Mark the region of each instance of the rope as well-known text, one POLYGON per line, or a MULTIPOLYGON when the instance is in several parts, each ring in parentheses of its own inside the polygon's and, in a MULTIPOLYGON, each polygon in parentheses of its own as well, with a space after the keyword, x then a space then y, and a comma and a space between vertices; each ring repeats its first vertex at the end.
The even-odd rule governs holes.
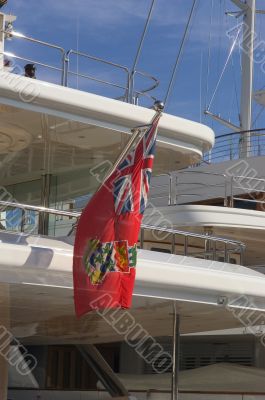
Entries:
POLYGON ((219 0, 219 11, 217 23, 218 23, 218 43, 217 62, 216 71, 218 77, 218 74, 221 69, 221 54, 222 36, 224 28, 224 16, 225 14, 223 10, 222 9, 222 4, 223 4, 222 0, 219 0), (223 16, 223 21, 222 19, 223 16))
MULTIPOLYGON (((76 7, 76 45, 77 53, 79 50, 79 43, 80 29, 79 14, 78 7, 76 7)), ((79 88, 79 57, 77 54, 76 69, 76 84, 78 90, 79 88)))
POLYGON ((152 0, 152 2, 149 11, 144 28, 140 41, 136 54, 133 65, 132 70, 132 72, 134 72, 139 60, 139 56, 140 57, 143 45, 146 35, 150 22, 154 6, 155 2, 155 0, 152 0))
POLYGON ((199 105, 199 118, 201 124, 202 122, 202 84, 203 68, 203 51, 201 51, 201 55, 200 70, 200 88, 199 105))
MULTIPOLYGON (((234 56, 234 52, 231 57, 232 72, 232 76, 234 81, 234 85, 235 101, 237 109, 237 115, 238 121, 240 118, 240 112, 239 97, 237 85, 237 76, 235 70, 235 65, 234 56)), ((231 18, 230 16, 229 18, 226 12, 225 23, 225 30, 226 32, 232 28, 228 21, 232 19, 231 18)), ((229 120, 230 122, 234 108, 233 106, 234 96, 230 96, 232 97, 231 100, 230 111, 229 120)), ((224 5, 226 10, 227 8, 227 0, 225 0, 225 4, 224 5)))
POLYGON ((213 0, 211 0, 211 10, 210 27, 208 39, 208 59, 207 66, 206 85, 206 93, 205 102, 205 106, 204 108, 206 109, 207 102, 208 98, 209 86, 209 78, 210 68, 211 50, 212 31, 213 17, 213 0))
POLYGON ((238 31, 236 37, 230 49, 227 59, 225 63, 222 71, 211 99, 207 108, 207 111, 209 111, 214 100, 219 87, 225 71, 229 61, 231 57, 237 41, 241 28, 240 26, 238 29, 238 31))
POLYGON ((260 117, 264 111, 265 110, 264 106, 261 106, 261 108, 257 114, 254 121, 252 123, 252 127, 254 127, 257 121, 260 117))
POLYGON ((193 15, 194 15, 195 7, 197 3, 197 0, 193 0, 193 3, 185 29, 177 56, 175 64, 166 94, 164 102, 165 108, 168 101, 168 99, 171 93, 172 88, 174 83, 175 77, 181 56, 185 45, 189 30, 193 15))
POLYGON ((231 59, 232 63, 232 67, 234 80, 234 85, 236 100, 237 107, 238 113, 238 117, 240 114, 239 101, 239 97, 237 87, 236 76, 235 71, 234 60, 233 55, 231 59))
POLYGON ((128 90, 129 94, 129 101, 133 103, 134 91, 134 78, 136 67, 138 63, 141 53, 143 45, 146 35, 150 22, 155 2, 155 0, 152 0, 152 2, 149 11, 144 28, 139 44, 136 54, 131 72, 129 79, 129 86, 128 90))

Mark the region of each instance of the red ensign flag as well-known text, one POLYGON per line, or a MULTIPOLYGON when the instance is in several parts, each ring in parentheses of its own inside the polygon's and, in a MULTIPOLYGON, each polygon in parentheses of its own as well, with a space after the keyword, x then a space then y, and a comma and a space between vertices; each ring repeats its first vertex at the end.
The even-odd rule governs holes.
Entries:
POLYGON ((74 249, 73 269, 75 306, 77 317, 81 316, 89 311, 102 308, 101 300, 104 294, 108 294, 109 301, 106 307, 111 308, 117 307, 130 308, 135 278, 135 271, 137 256, 137 242, 142 218, 147 202, 147 197, 153 164, 156 139, 157 126, 162 113, 158 112, 138 143, 134 147, 129 149, 117 167, 91 199, 81 215, 77 228, 74 249))

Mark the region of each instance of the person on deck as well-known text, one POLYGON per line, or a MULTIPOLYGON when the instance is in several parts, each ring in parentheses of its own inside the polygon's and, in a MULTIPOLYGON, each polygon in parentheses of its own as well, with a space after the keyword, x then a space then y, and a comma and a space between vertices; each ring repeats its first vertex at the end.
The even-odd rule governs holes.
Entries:
POLYGON ((36 79, 36 68, 34 64, 27 64, 24 66, 24 70, 25 72, 24 76, 29 78, 36 79))

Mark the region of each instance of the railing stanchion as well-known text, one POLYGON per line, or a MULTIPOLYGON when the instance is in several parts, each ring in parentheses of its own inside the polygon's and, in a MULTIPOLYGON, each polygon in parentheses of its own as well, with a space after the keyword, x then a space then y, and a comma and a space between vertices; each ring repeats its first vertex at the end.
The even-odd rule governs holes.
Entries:
POLYGON ((213 257, 213 261, 216 261, 216 255, 217 257, 216 248, 216 242, 214 239, 212 243, 213 248, 212 255, 213 253, 212 259, 213 257))
POLYGON ((172 254, 175 254, 175 235, 173 232, 172 236, 171 251, 172 254))
POLYGON ((23 208, 21 211, 21 226, 20 228, 22 234, 24 232, 25 220, 26 216, 26 212, 23 208))
POLYGON ((188 236, 185 235, 184 238, 184 256, 187 256, 188 254, 188 236))
MULTIPOLYGON (((50 199, 51 183, 51 174, 43 174, 41 178, 41 185, 42 183, 41 192, 41 202, 43 207, 48 208, 49 206, 50 199)), ((42 213, 41 211, 39 218, 39 222, 38 233, 42 235, 48 235, 49 227, 49 213, 42 213)))
POLYGON ((234 199, 233 188, 234 176, 231 176, 230 187, 230 207, 233 208, 234 208, 234 199))
POLYGON ((141 228, 140 233, 140 248, 143 249, 144 245, 144 228, 141 228))
POLYGON ((224 207, 228 207, 228 202, 229 204, 228 200, 227 185, 227 177, 228 176, 224 175, 224 207))
POLYGON ((245 261, 244 259, 244 255, 245 247, 241 245, 240 246, 240 265, 244 265, 245 261))
POLYGON ((177 203, 177 175, 175 178, 175 186, 173 183, 172 188, 172 201, 173 205, 176 205, 177 203))
POLYGON ((225 241, 224 246, 224 262, 228 262, 229 257, 227 256, 229 255, 228 252, 227 244, 225 241))
POLYGON ((129 103, 134 104, 135 100, 134 99, 134 77, 135 71, 132 71, 130 74, 130 88, 129 103))
POLYGON ((68 87, 68 80, 69 64, 70 60, 69 57, 69 53, 68 51, 65 55, 65 69, 64 76, 65 74, 64 81, 64 86, 67 87, 68 87))
POLYGON ((131 77, 129 72, 127 78, 127 83, 126 98, 126 102, 129 103, 130 103, 131 89, 131 77))
POLYGON ((173 203, 172 200, 173 192, 172 194, 173 184, 172 173, 170 173, 169 176, 169 203, 168 203, 170 207, 173 203))
POLYGON ((63 49, 62 54, 62 70, 61 81, 61 85, 64 86, 65 82, 65 52, 63 49))

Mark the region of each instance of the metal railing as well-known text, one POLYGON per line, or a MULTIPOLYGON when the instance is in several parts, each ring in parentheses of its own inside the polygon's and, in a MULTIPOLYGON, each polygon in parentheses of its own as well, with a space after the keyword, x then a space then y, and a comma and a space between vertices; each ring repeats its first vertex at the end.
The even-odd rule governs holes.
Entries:
MULTIPOLYGON (((228 186, 232 187, 231 186, 226 174, 221 174, 212 172, 202 171, 198 171, 194 170, 190 171, 186 170, 187 171, 180 171, 176 173, 176 203, 181 201, 180 197, 193 197, 195 201, 202 196, 205 196, 205 193, 210 194, 212 192, 206 192, 205 189, 210 190, 215 190, 221 188, 222 193, 221 197, 223 200, 223 205, 226 207, 230 205, 230 201, 231 195, 230 197, 228 186), (207 176, 207 181, 203 182, 196 179, 195 182, 189 180, 188 182, 181 182, 180 177, 186 174, 202 175, 207 176), (189 189, 186 193, 181 190, 181 186, 184 186, 189 185, 189 189), (214 182, 209 184, 208 179, 209 177, 214 177, 214 182), (198 188, 202 189, 202 193, 198 193, 198 188), (192 187, 195 193, 189 192, 192 187), (220 182, 216 182, 217 179, 220 182)), ((216 197, 220 197, 218 191, 216 197)))
POLYGON ((252 156, 260 156, 265 155, 265 128, 255 130, 238 132, 234 132, 218 136, 215 139, 215 144, 213 148, 208 152, 204 155, 203 160, 208 163, 216 163, 225 161, 230 160, 237 160, 242 157, 242 153, 246 153, 252 156), (251 135, 246 144, 245 142, 243 149, 244 135, 250 134, 251 132, 251 135))
MULTIPOLYGON (((168 237, 171 236, 170 249, 171 247, 171 253, 176 254, 176 249, 183 248, 182 253, 185 257, 189 255, 195 257, 219 261, 230 262, 231 255, 238 255, 240 264, 242 264, 245 250, 245 245, 241 242, 219 237, 203 234, 182 231, 175 229, 161 227, 152 225, 142 224, 140 236, 140 247, 145 248, 144 236, 147 231, 152 232, 152 243, 155 245, 167 244, 168 237), (184 240, 183 245, 177 243, 176 238, 181 236, 184 240), (161 239, 154 234, 158 232, 162 232, 166 234, 161 239), (203 245, 196 243, 196 240, 201 241, 203 245)), ((82 214, 79 212, 65 211, 56 209, 6 201, 0 201, 1 212, 3 213, 9 209, 17 209, 21 210, 21 220, 18 232, 24 232, 25 224, 27 216, 26 211, 33 211, 39 214, 37 225, 40 223, 40 214, 54 215, 77 219, 82 214)), ((40 227, 36 226, 31 231, 31 233, 40 232, 40 227)))
MULTIPOLYGON (((58 72, 60 75, 60 84, 69 87, 69 76, 80 78, 101 84, 111 88, 122 90, 122 95, 114 98, 134 104, 139 104, 139 99, 144 98, 155 100, 157 99, 149 93, 159 85, 159 80, 146 72, 135 70, 131 70, 127 67, 123 65, 79 51, 73 49, 67 50, 55 44, 50 43, 30 37, 10 29, 2 31, 7 39, 18 39, 27 41, 56 51, 60 53, 59 64, 60 66, 46 63, 36 59, 26 57, 21 55, 6 51, 3 53, 5 57, 34 64, 41 67, 58 72), (88 61, 95 62, 98 64, 110 67, 112 72, 121 71, 125 76, 124 83, 122 83, 101 78, 88 73, 70 70, 70 61, 73 56, 88 61), (136 88, 135 80, 137 76, 143 78, 146 83, 144 88, 136 88)), ((85 67, 85 72, 89 68, 85 67)), ((15 67, 13 72, 16 72, 15 67)))
POLYGON ((130 69, 125 66, 108 61, 101 58, 89 55, 85 53, 71 49, 66 52, 65 61, 65 77, 64 86, 68 86, 68 75, 72 75, 90 80, 124 90, 124 98, 128 103, 130 99, 129 97, 131 90, 130 83, 131 85, 130 74, 130 69), (78 73, 80 72, 75 72, 70 70, 70 63, 71 55, 75 55, 78 57, 97 62, 106 65, 113 67, 122 71, 125 73, 126 85, 121 85, 114 82, 107 81, 102 79, 99 79, 90 75, 84 74, 78 73))
POLYGON ((208 200, 213 200, 221 202, 224 207, 234 207, 235 205, 240 209, 240 203, 252 203, 256 204, 258 210, 265 211, 265 179, 248 176, 234 175, 195 170, 191 169, 167 174, 167 180, 159 184, 156 184, 156 179, 161 179, 162 175, 153 178, 150 188, 151 191, 149 199, 149 204, 157 204, 157 200, 162 200, 159 205, 178 205, 202 203, 208 200), (160 189, 160 192, 153 194, 154 189, 160 189), (201 177, 199 179, 195 178, 197 176, 201 177))
POLYGON ((64 83, 65 77, 64 78, 65 72, 65 61, 66 53, 64 49, 60 46, 30 37, 22 34, 13 30, 2 31, 8 39, 16 38, 31 42, 39 45, 44 47, 52 49, 60 53, 60 60, 61 68, 45 63, 35 60, 27 58, 8 52, 4 52, 4 55, 8 57, 24 61, 44 67, 55 71, 59 71, 61 75, 61 85, 65 84, 64 83))
POLYGON ((184 231, 165 227, 165 228, 153 225, 141 224, 140 244, 140 248, 144 248, 144 238, 146 230, 153 233, 152 238, 156 237, 157 232, 167 234, 163 236, 163 241, 171 237, 170 245, 172 254, 176 254, 176 249, 180 247, 183 248, 182 255, 187 256, 191 256, 198 258, 209 259, 215 261, 223 261, 229 263, 232 255, 239 255, 239 264, 243 265, 245 249, 246 248, 245 244, 239 241, 218 237, 206 234, 202 234, 184 231), (177 241, 178 236, 179 237, 183 238, 183 243, 179 244, 177 241), (200 243, 198 245, 198 239, 200 243))
POLYGON ((150 188, 149 203, 158 200, 162 199, 163 200, 166 195, 167 200, 167 204, 170 205, 174 204, 174 188, 173 184, 174 180, 173 175, 172 173, 163 173, 165 174, 160 174, 155 176, 151 181, 150 188), (166 178, 166 182, 159 183, 154 183, 155 180, 166 178))
POLYGON ((265 211, 265 179, 251 177, 241 176, 231 176, 231 190, 230 199, 231 207, 233 207, 235 201, 245 202, 252 203, 256 204, 256 208, 260 211, 265 211), (246 197, 242 197, 243 194, 246 197))
POLYGON ((142 97, 146 97, 152 99, 153 101, 157 101, 155 97, 149 94, 149 92, 150 92, 157 88, 159 84, 159 80, 151 75, 147 73, 142 71, 135 70, 131 72, 128 85, 129 87, 128 91, 130 96, 129 102, 135 104, 139 105, 139 99, 142 97), (135 89, 135 77, 138 75, 144 77, 154 83, 152 85, 147 87, 140 90, 135 89))
MULTIPOLYGON (((45 220, 45 225, 49 224, 49 220, 42 217, 45 215, 53 215, 61 217, 68 217, 69 219, 76 218, 76 219, 80 216, 80 212, 73 212, 61 210, 39 206, 34 206, 26 204, 20 203, 16 203, 8 201, 0 201, 0 214, 10 210, 21 210, 21 214, 18 216, 12 216, 9 218, 1 218, 1 224, 3 229, 4 224, 14 226, 15 231, 26 232, 35 234, 36 233, 43 234, 46 230, 44 224, 45 220), (32 211, 34 214, 32 217, 32 211)), ((7 228, 8 231, 8 225, 7 228)))
POLYGON ((224 206, 230 206, 231 181, 226 174, 221 174, 202 171, 198 171, 191 169, 193 170, 185 170, 158 175, 152 178, 150 189, 149 204, 158 205, 156 200, 162 200, 159 205, 172 205, 192 203, 205 199, 205 193, 211 198, 222 198, 224 206), (208 177, 212 176, 216 180, 212 183, 204 182, 200 179, 190 180, 191 179, 182 180, 182 176, 188 176, 191 175, 203 175, 208 177), (211 190, 215 189, 218 188, 221 192, 215 196, 211 190), (165 176, 167 179, 166 181, 158 184, 156 182, 165 176), (222 179, 217 184, 216 179, 222 179))

